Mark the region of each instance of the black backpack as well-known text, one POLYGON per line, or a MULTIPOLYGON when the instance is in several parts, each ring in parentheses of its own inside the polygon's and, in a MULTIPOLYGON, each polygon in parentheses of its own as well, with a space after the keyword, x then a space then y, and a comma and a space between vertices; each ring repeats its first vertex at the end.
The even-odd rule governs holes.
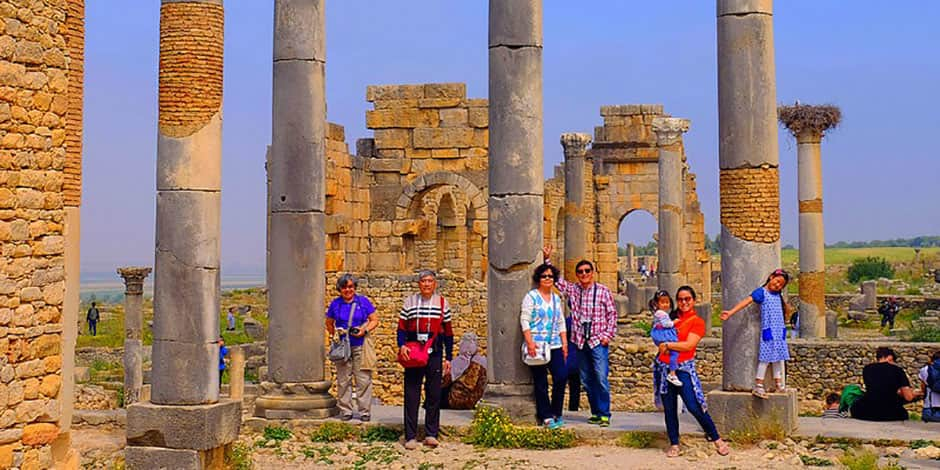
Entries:
POLYGON ((927 368, 927 379, 926 383, 928 388, 932 391, 936 393, 940 392, 940 359, 939 359, 932 362, 927 368))

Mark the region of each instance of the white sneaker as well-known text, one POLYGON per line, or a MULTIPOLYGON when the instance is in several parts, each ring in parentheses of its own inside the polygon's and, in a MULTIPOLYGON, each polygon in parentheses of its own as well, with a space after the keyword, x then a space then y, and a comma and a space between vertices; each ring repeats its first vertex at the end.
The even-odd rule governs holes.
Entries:
POLYGON ((667 374, 667 381, 672 384, 676 386, 680 387, 684 384, 682 382, 676 375, 672 374, 667 374))

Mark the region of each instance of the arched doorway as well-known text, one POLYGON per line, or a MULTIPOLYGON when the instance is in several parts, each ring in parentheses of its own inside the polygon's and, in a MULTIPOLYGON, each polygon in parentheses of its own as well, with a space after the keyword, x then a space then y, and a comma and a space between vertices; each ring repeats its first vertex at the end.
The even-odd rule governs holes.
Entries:
POLYGON ((654 215, 644 209, 636 209, 628 212, 621 218, 618 227, 617 253, 618 257, 618 288, 619 292, 625 292, 627 280, 640 281, 654 275, 654 271, 657 264, 657 240, 658 222, 654 215))

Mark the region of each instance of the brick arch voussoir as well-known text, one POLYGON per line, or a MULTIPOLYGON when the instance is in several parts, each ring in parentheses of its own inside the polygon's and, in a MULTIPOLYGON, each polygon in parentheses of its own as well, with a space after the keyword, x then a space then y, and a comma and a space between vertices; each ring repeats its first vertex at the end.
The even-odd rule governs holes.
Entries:
POLYGON ((396 217, 400 219, 407 218, 415 198, 430 189, 440 186, 454 186, 464 193, 473 209, 467 213, 467 219, 485 219, 486 201, 482 191, 470 181, 459 174, 443 171, 424 174, 418 177, 409 185, 404 187, 396 205, 396 217))

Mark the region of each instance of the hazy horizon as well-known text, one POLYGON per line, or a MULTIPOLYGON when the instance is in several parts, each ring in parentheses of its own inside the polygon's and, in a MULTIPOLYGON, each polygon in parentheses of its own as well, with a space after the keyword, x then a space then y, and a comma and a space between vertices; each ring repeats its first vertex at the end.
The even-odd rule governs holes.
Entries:
MULTIPOLYGON (((928 138, 936 129, 940 76, 939 38, 934 26, 940 22, 940 2, 895 2, 891 8, 873 0, 856 0, 849 9, 840 2, 792 0, 774 3, 777 97, 779 103, 836 104, 842 108, 844 123, 825 137, 822 146, 826 242, 902 238, 940 234, 939 156, 928 138)), ((667 2, 544 1, 544 175, 563 160, 558 135, 568 131, 589 132, 602 122, 598 109, 605 104, 664 103, 666 113, 693 120, 684 141, 710 238, 719 232, 718 205, 716 26, 714 2, 691 0, 667 2)), ((159 3, 100 0, 86 4, 85 124, 83 165, 82 272, 112 272, 117 265, 153 265, 159 3)), ((365 126, 365 89, 368 84, 466 82, 469 97, 487 97, 487 2, 424 0, 381 2, 348 0, 327 4, 327 81, 328 119, 346 127, 347 143, 354 148, 356 138, 372 136, 365 126)), ((264 153, 271 136, 271 66, 273 7, 271 2, 226 2, 222 215, 222 273, 263 273, 265 248, 265 196, 264 153)), ((779 132, 782 245, 797 245, 796 143, 784 130, 779 132)), ((657 227, 649 214, 628 216, 620 230, 621 242, 645 243, 657 227)))

